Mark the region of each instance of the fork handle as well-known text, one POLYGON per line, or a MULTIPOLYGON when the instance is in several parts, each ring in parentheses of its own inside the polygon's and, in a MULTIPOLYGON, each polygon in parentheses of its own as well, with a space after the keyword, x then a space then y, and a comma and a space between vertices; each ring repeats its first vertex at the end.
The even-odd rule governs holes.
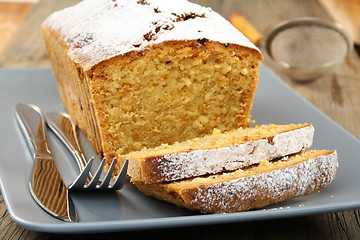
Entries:
POLYGON ((72 154, 76 160, 78 166, 81 173, 85 169, 87 162, 85 157, 82 153, 82 151, 78 140, 78 136, 75 123, 74 123, 69 115, 65 113, 52 112, 45 115, 45 119, 47 124, 50 128, 58 137, 64 144, 72 154))

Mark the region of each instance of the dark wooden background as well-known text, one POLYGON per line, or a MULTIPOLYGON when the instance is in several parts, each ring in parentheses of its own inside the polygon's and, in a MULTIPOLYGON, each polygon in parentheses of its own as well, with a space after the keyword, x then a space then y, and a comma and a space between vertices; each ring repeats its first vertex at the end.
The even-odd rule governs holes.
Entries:
MULTIPOLYGON (((0 239, 125 239, 148 239, 152 238, 181 239, 270 239, 278 240, 287 239, 360 239, 360 219, 358 210, 283 219, 229 224, 166 229, 85 235, 63 235, 33 232, 16 225, 9 216, 4 201, 0 195, 0 239)), ((269 60, 265 58, 264 63, 271 68, 286 82, 294 89, 342 126, 358 138, 360 137, 360 59, 355 49, 346 60, 336 70, 335 74, 323 77, 309 84, 299 84, 294 82, 275 68, 269 60)), ((26 14, 26 18, 19 18, 22 23, 17 25, 16 31, 0 49, 0 68, 51 67, 44 49, 39 30, 41 22, 53 11, 75 4, 79 0, 41 0, 30 8, 23 9, 22 14, 26 14)), ((314 16, 329 19, 330 17, 319 2, 315 0, 210 0, 192 0, 194 2, 211 7, 227 18, 232 12, 240 12, 256 26, 260 32, 266 36, 273 27, 281 21, 296 17, 307 16, 314 16)), ((0 5, 0 18, 5 5, 0 5)))

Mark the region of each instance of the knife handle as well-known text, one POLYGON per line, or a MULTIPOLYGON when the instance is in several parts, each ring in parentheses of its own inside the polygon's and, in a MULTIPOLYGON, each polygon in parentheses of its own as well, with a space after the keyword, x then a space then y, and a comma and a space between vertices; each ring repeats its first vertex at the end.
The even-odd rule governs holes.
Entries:
POLYGON ((47 140, 46 129, 45 121, 41 112, 41 109, 37 106, 33 104, 25 103, 20 103, 16 105, 16 118, 22 131, 24 136, 27 141, 28 146, 32 156, 42 157, 46 157, 50 154, 51 155, 48 144, 47 140))

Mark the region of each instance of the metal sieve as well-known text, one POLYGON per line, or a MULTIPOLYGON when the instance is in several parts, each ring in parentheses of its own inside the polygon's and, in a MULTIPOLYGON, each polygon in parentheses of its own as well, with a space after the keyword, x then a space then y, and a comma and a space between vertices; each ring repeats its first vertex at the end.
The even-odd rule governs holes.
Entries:
POLYGON ((326 74, 332 73, 336 66, 343 61, 352 49, 353 44, 344 27, 337 23, 319 18, 311 17, 304 17, 290 20, 281 23, 274 28, 266 39, 266 50, 269 56, 279 67, 282 70, 295 80, 304 82, 313 80, 326 74))

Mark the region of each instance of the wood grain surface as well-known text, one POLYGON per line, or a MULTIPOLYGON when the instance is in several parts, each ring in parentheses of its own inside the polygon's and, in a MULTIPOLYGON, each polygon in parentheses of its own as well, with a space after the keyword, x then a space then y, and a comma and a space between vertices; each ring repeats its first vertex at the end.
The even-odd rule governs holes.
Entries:
POLYGON ((0 2, 0 52, 5 48, 7 44, 15 33, 18 28, 24 20, 33 6, 33 3, 5 2, 0 2))
MULTIPOLYGON (((358 210, 347 211, 335 213, 313 215, 302 217, 263 221, 194 227, 112 233, 84 235, 63 235, 33 232, 16 225, 9 216, 2 198, 0 196, 0 239, 85 239, 148 239, 152 237, 162 239, 267 239, 271 240, 294 239, 337 239, 360 239, 360 218, 358 210)), ((354 50, 343 63, 336 69, 335 74, 325 76, 313 82, 306 84, 299 84, 294 82, 288 77, 276 69, 272 63, 266 58, 263 63, 271 68, 288 84, 322 111, 358 138, 360 137, 360 57, 354 50)), ((275 25, 281 21, 300 16, 314 16, 329 19, 331 18, 319 2, 314 0, 224 0, 192 0, 194 2, 211 7, 227 18, 232 13, 240 11, 265 37, 275 25)), ((5 68, 40 67, 51 67, 44 49, 39 30, 41 22, 52 12, 78 2, 78 0, 41 0, 33 8, 30 14, 19 28, 17 32, 12 39, 0 53, 0 67, 5 68)))
POLYGON ((345 0, 347 1, 339 0, 320 0, 320 2, 323 6, 333 18, 347 28, 353 39, 357 44, 360 44, 360 0, 345 0))

